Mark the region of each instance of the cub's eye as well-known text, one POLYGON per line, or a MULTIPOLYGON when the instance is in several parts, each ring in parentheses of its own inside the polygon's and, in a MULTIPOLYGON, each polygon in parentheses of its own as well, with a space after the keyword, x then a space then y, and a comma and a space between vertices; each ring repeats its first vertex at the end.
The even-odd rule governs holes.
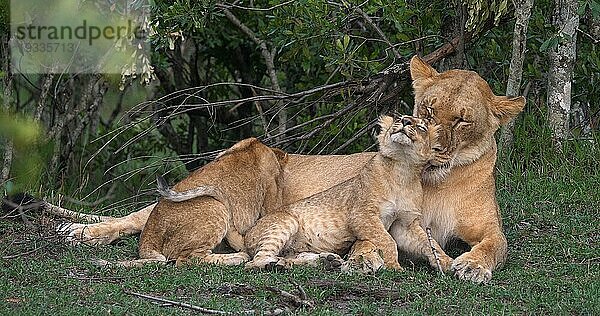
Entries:
POLYGON ((421 131, 422 132, 427 132, 427 127, 424 125, 419 124, 415 126, 418 128, 417 129, 421 131))
POLYGON ((431 107, 426 107, 427 117, 431 118, 432 117, 434 116, 434 109, 431 107))
POLYGON ((432 147, 432 150, 436 152, 441 152, 443 151, 443 147, 439 145, 436 145, 432 147))
POLYGON ((423 104, 418 107, 418 112, 417 110, 418 117, 423 118, 431 119, 434 115, 434 109, 431 107, 423 104))

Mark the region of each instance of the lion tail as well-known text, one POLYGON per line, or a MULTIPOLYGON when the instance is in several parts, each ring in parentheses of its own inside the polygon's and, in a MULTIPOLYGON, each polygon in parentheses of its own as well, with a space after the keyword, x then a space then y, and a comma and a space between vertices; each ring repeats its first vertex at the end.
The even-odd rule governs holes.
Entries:
POLYGON ((161 176, 157 176, 157 190, 160 195, 164 198, 171 201, 176 202, 180 202, 189 200, 197 197, 204 196, 208 196, 216 198, 217 200, 221 200, 221 195, 219 191, 214 187, 210 186, 199 186, 193 189, 181 192, 177 192, 171 189, 165 179, 161 176))

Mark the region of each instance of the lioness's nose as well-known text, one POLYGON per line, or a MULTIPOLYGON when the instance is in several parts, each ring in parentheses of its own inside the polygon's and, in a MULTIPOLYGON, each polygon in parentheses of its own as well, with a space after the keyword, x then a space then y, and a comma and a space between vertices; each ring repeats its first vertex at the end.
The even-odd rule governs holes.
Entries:
POLYGON ((410 118, 409 116, 403 116, 401 119, 401 121, 403 125, 404 126, 408 126, 413 124, 413 122, 410 118))

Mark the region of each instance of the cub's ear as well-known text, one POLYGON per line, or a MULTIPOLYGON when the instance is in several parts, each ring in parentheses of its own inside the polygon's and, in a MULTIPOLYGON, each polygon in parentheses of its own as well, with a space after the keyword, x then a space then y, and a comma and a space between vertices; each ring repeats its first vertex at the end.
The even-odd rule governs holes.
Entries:
POLYGON ((413 87, 415 94, 415 99, 420 99, 425 89, 426 89, 434 83, 434 79, 439 73, 432 67, 416 55, 411 58, 410 63, 410 69, 411 77, 413 81, 413 87))
POLYGON ((387 131, 389 129, 393 126, 394 122, 394 121, 393 117, 385 115, 381 115, 379 118, 379 119, 378 123, 381 128, 381 132, 387 131))
POLYGON ((492 109, 495 116, 499 118, 501 126, 505 124, 515 117, 523 110, 525 103, 525 98, 521 96, 517 97, 495 96, 493 100, 494 103, 492 109))
POLYGON ((289 158, 288 159, 288 154, 284 151, 280 149, 276 148, 271 148, 277 159, 282 165, 287 163, 289 158))

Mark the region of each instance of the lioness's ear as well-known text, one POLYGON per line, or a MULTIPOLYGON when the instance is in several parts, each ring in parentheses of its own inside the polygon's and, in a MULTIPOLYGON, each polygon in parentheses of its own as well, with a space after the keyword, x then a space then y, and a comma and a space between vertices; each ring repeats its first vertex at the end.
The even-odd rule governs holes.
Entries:
POLYGON ((410 63, 410 69, 411 77, 413 81, 430 78, 434 76, 438 75, 438 72, 432 67, 416 55, 411 58, 410 63))
POLYGON ((411 58, 410 63, 410 69, 411 77, 413 81, 413 87, 415 94, 416 99, 420 99, 420 97, 425 89, 429 87, 434 81, 434 77, 439 74, 436 70, 416 55, 411 58))
POLYGON ((515 117, 523 110, 525 103, 525 98, 521 96, 517 97, 495 96, 493 100, 494 104, 492 108, 495 116, 499 118, 501 126, 508 123, 511 119, 515 117))
POLYGON ((288 159, 288 154, 284 151, 280 149, 276 148, 271 148, 271 149, 280 163, 280 164, 284 164, 287 163, 288 159))

